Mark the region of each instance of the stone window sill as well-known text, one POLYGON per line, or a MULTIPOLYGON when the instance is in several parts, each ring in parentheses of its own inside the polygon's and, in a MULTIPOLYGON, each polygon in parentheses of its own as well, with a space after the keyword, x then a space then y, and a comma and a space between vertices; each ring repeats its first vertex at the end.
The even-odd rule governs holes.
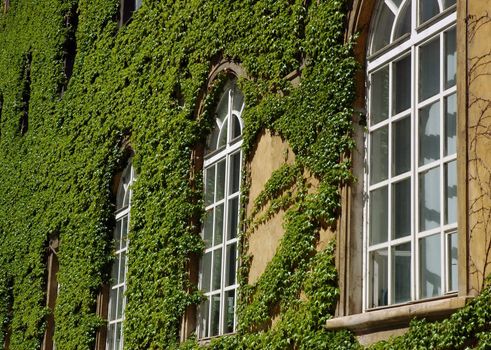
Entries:
POLYGON ((435 320, 449 315, 453 312, 465 306, 469 297, 464 297, 453 296, 429 301, 420 301, 400 306, 368 311, 358 314, 340 317, 331 319, 326 322, 326 328, 330 330, 348 329, 352 331, 356 334, 361 334, 399 328, 407 327, 410 321, 416 317, 431 320, 435 320))

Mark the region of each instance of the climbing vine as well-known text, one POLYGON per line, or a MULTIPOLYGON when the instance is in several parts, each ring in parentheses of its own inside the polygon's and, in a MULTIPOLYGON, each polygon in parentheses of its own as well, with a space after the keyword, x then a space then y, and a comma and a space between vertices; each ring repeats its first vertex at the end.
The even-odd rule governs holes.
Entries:
MULTIPOLYGON (((49 237, 55 233, 60 239, 58 280, 59 290, 55 311, 55 340, 58 349, 94 349, 97 330, 105 324, 96 311, 98 294, 109 279, 114 221, 114 181, 132 154, 138 176, 133 188, 124 339, 126 349, 193 349, 205 346, 214 349, 354 349, 360 347, 350 332, 328 332, 323 325, 332 316, 338 295, 333 242, 318 250, 320 229, 335 225, 340 209, 339 186, 352 181, 348 154, 353 147, 352 128, 355 62, 350 44, 343 41, 348 0, 306 1, 302 0, 186 1, 145 1, 128 24, 118 28, 119 0, 16 0, 0 18, 0 90, 3 95, 0 126, 0 344, 7 340, 11 350, 40 349, 48 313, 54 312, 46 307, 46 261, 49 237), (202 185, 192 166, 193 151, 203 143, 211 128, 214 106, 225 78, 219 77, 208 90, 207 79, 212 66, 223 59, 240 63, 247 75, 238 80, 246 99, 243 151, 250 158, 261 131, 268 130, 284 138, 295 154, 295 161, 276 170, 254 203, 252 212, 242 220, 240 281, 237 334, 214 339, 206 346, 195 339, 179 342, 180 322, 187 308, 200 303, 203 295, 191 281, 187 267, 192 257, 201 254, 203 247, 196 218, 203 217, 202 185), (278 249, 262 276, 254 284, 248 281, 249 268, 248 243, 251 233, 283 209, 284 213, 284 234, 278 249), (285 77, 294 70, 300 70, 300 83, 296 87, 285 77), (202 114, 196 115, 202 102, 202 114)), ((489 338, 483 331, 490 317, 485 308, 473 307, 484 315, 460 313, 478 325, 468 332, 487 345, 489 338)), ((242 193, 243 204, 249 200, 247 184, 242 193)), ((412 328, 437 327, 419 321, 412 328)), ((243 173, 244 184, 251 183, 250 173, 243 173)), ((419 332, 409 335, 417 342, 419 332)))

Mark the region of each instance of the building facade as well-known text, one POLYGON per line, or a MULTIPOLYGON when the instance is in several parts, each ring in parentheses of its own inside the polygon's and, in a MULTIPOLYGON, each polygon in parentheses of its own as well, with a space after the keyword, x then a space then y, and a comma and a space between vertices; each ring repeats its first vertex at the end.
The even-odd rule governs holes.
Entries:
POLYGON ((53 1, 4 0, 0 17, 0 208, 0 342, 4 349, 252 349, 465 348, 491 347, 491 301, 488 274, 491 261, 491 234, 489 228, 491 158, 488 152, 491 92, 491 21, 488 13, 491 2, 479 0, 178 1, 59 0, 53 1))

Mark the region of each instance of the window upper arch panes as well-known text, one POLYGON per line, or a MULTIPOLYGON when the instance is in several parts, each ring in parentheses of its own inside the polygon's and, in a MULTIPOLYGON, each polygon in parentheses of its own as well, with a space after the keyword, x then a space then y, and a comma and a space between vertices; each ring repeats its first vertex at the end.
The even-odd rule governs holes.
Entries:
POLYGON ((128 165, 124 170, 121 177, 118 188, 117 192, 116 201, 116 209, 117 211, 128 207, 130 199, 130 186, 134 178, 134 170, 132 166, 128 165))
POLYGON ((410 34, 412 30, 434 18, 447 9, 455 5, 456 0, 379 0, 373 17, 371 37, 369 49, 369 54, 373 54, 383 49, 404 36, 410 34))
POLYGON ((243 121, 241 117, 244 106, 244 95, 237 86, 237 79, 231 79, 225 86, 224 91, 217 106, 215 113, 214 126, 207 140, 206 147, 206 154, 222 149, 228 145, 240 139, 243 128, 243 121))

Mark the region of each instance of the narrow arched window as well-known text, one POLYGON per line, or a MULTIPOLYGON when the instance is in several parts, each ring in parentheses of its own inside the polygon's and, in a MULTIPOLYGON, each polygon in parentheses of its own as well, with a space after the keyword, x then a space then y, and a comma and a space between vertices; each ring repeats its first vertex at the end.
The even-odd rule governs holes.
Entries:
POLYGON ((206 214, 202 230, 202 237, 205 243, 205 249, 200 266, 200 287, 206 295, 206 301, 201 305, 199 314, 198 331, 199 339, 234 332, 236 323, 235 312, 237 283, 236 279, 237 263, 237 239, 239 216, 239 203, 242 155, 241 151, 243 122, 241 116, 244 106, 244 98, 234 79, 227 83, 216 109, 215 125, 207 141, 204 163, 204 198, 206 214))
POLYGON ((119 350, 123 349, 123 328, 124 312, 126 301, 125 297, 126 285, 126 276, 127 266, 126 259, 128 247, 128 237, 131 202, 131 186, 135 178, 134 169, 130 161, 122 173, 117 192, 116 201, 116 210, 115 214, 116 224, 114 231, 114 244, 115 258, 113 262, 111 276, 109 295, 108 322, 106 345, 106 350, 119 350))
POLYGON ((368 123, 365 188, 369 198, 365 206, 365 251, 364 308, 368 309, 446 295, 457 291, 457 218, 456 59, 455 0, 379 0, 375 14, 369 42, 367 65, 369 119, 368 123))

